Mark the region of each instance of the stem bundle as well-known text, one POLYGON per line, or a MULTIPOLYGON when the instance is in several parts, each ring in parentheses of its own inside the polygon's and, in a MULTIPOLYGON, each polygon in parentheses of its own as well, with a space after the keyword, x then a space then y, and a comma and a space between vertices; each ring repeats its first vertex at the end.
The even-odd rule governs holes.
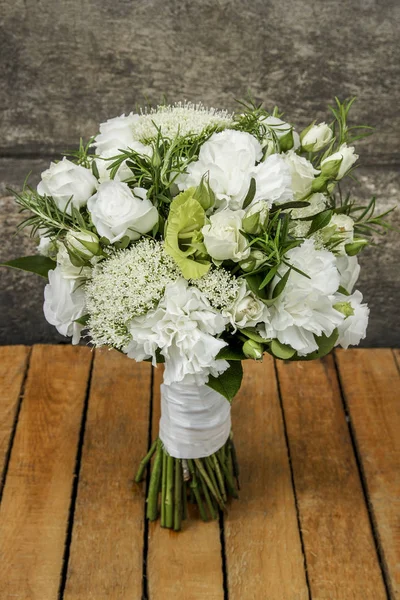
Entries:
POLYGON ((201 518, 205 521, 218 518, 218 510, 226 510, 226 505, 229 497, 238 498, 237 489, 239 489, 237 460, 232 435, 222 448, 210 456, 202 458, 181 460, 169 455, 159 439, 155 440, 146 456, 141 461, 135 481, 139 482, 143 479, 146 468, 150 465, 150 461, 154 457, 148 492, 146 517, 152 522, 161 516, 161 526, 177 531, 181 529, 182 523, 187 517, 187 503, 191 501, 197 504, 201 518))

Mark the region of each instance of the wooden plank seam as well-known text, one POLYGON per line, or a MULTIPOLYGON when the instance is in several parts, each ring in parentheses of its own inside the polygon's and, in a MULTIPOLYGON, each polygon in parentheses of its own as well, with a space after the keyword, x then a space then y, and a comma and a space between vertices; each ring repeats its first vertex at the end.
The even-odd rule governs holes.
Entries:
POLYGON ((60 575, 59 600, 63 599, 67 578, 69 562, 70 550, 72 538, 74 519, 79 482, 80 471, 82 460, 82 452, 84 441, 86 424, 89 405, 90 390, 94 364, 94 358, 95 350, 93 350, 91 360, 88 378, 86 385, 85 396, 82 412, 77 449, 74 469, 70 503, 68 518, 66 528, 66 533, 62 569, 60 575))
POLYGON ((311 588, 309 579, 306 554, 301 522, 299 506, 293 469, 292 458, 290 449, 286 418, 281 389, 277 363, 277 359, 274 358, 274 369, 279 401, 282 417, 283 426, 289 466, 296 513, 297 522, 304 565, 304 569, 306 582, 309 598, 311 600, 311 588))
POLYGON ((370 499, 368 491, 368 484, 365 472, 363 466, 361 454, 357 442, 357 438, 346 399, 343 383, 337 359, 336 351, 333 351, 333 358, 342 402, 354 455, 357 467, 362 490, 367 511, 378 562, 381 572, 383 582, 388 599, 392 597, 389 587, 388 578, 383 557, 383 550, 379 538, 377 527, 377 523, 373 508, 370 499))
POLYGON ((30 360, 32 352, 32 348, 29 348, 28 354, 27 356, 24 374, 21 385, 13 423, 9 439, 7 451, 5 458, 4 465, 1 476, 0 481, 0 505, 2 500, 3 494, 5 488, 8 470, 10 462, 12 450, 13 446, 18 423, 20 413, 24 396, 25 387, 28 375, 30 363, 30 360))

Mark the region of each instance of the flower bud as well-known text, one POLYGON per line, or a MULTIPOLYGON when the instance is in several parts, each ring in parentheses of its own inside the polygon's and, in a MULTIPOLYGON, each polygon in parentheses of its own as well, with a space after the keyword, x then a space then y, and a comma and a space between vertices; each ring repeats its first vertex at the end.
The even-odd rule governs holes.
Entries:
POLYGON ((215 195, 204 175, 200 182, 193 195, 193 196, 200 204, 205 211, 206 211, 213 207, 215 203, 215 195))
POLYGON ((250 339, 243 344, 242 350, 245 356, 252 359, 256 360, 260 360, 263 355, 263 347, 260 343, 250 339))
POLYGON ((65 241, 68 251, 83 260, 90 260, 93 256, 98 255, 101 251, 98 236, 92 232, 86 231, 68 231, 65 241))
POLYGON ((331 158, 337 155, 335 154, 321 162, 321 174, 327 178, 333 179, 337 179, 341 164, 343 159, 341 158, 331 158))
POLYGON ((333 133, 330 127, 324 122, 318 125, 312 124, 308 127, 300 134, 301 144, 303 149, 308 152, 318 152, 328 144, 331 140, 333 136, 333 133))
POLYGON ((355 238, 352 242, 345 245, 345 253, 349 256, 354 256, 358 254, 367 244, 368 246, 368 241, 364 239, 360 238, 356 239, 355 238))
POLYGON ((348 147, 346 143, 342 144, 337 152, 329 156, 322 161, 320 166, 322 174, 330 178, 338 180, 342 179, 351 168, 358 158, 358 155, 355 154, 355 147, 348 147))
POLYGON ((249 207, 247 211, 245 216, 242 221, 242 227, 245 232, 249 234, 258 235, 264 231, 268 223, 269 213, 267 204, 263 201, 259 201, 249 207))
POLYGON ((239 263, 242 270, 246 272, 250 272, 255 270, 261 266, 265 260, 265 255, 261 251, 257 250, 252 250, 249 257, 239 263))
POLYGON ((313 180, 311 188, 313 193, 320 192, 324 192, 326 191, 329 179, 324 175, 319 175, 318 177, 313 180))
POLYGON ((279 143, 281 152, 286 152, 293 148, 294 147, 294 143, 293 130, 290 130, 279 138, 279 143))

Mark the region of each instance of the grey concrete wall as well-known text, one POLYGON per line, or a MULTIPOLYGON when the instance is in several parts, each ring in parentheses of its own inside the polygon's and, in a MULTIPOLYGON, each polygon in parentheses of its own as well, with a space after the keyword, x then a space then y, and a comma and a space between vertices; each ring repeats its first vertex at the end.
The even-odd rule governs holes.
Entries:
MULTIPOLYGON (((0 133, 0 260, 31 252, 30 239, 12 235, 19 216, 6 188, 20 186, 27 172, 32 170, 32 184, 51 159, 66 149, 75 147, 80 137, 89 138, 102 120, 132 110, 136 103, 157 102, 165 94, 170 102, 184 98, 210 105, 235 109, 235 99, 245 96, 248 90, 268 107, 279 106, 289 120, 301 128, 314 118, 326 118, 326 107, 337 94, 341 99, 356 94, 359 99, 354 111, 354 122, 373 124, 377 129, 376 134, 359 145, 363 166, 358 173, 361 184, 355 187, 355 196, 366 198, 376 193, 382 208, 399 202, 400 188, 398 140, 400 136, 400 47, 396 38, 400 23, 400 3, 396 0, 252 0, 248 1, 210 0, 84 0, 0 0, 0 133)), ((398 260, 400 237, 393 233, 384 237, 379 249, 370 248, 363 254, 360 287, 371 307, 371 322, 366 346, 400 345, 399 297, 400 293, 398 260)), ((63 340, 45 321, 41 311, 43 283, 34 276, 0 269, 0 343, 29 343, 63 340)), ((399 213, 394 220, 400 224, 399 213)))

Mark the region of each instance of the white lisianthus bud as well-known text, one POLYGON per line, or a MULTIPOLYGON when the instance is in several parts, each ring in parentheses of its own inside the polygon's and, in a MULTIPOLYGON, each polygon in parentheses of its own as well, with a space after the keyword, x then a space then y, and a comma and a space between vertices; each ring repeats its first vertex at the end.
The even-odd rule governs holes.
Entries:
POLYGON ((240 262, 240 266, 243 271, 248 272, 258 269, 265 261, 266 257, 262 251, 258 250, 252 250, 248 258, 240 262))
POLYGON ((99 239, 97 235, 89 231, 69 231, 66 236, 65 241, 67 247, 71 252, 88 261, 94 256, 98 254, 100 250, 99 239))
POLYGON ((268 222, 269 215, 268 204, 263 201, 259 201, 250 206, 247 210, 245 215, 242 221, 242 225, 243 229, 246 233, 257 235, 264 231, 266 226, 268 222))
POLYGON ((301 144, 303 149, 308 152, 318 152, 328 144, 331 140, 333 136, 333 133, 330 127, 324 122, 317 125, 312 125, 307 128, 300 134, 301 144))
POLYGON ((260 360, 263 355, 263 348, 262 344, 253 340, 249 339, 243 345, 242 350, 245 356, 252 359, 256 360, 260 360))
POLYGON ((136 240, 153 228, 158 221, 158 211, 147 197, 147 191, 143 188, 135 187, 132 191, 126 183, 111 180, 103 183, 99 187, 97 192, 88 200, 88 209, 91 214, 92 220, 100 236, 106 237, 113 244, 127 235, 131 240, 136 240))
POLYGON ((315 169, 310 161, 303 157, 298 156, 294 151, 290 151, 283 156, 290 169, 292 181, 292 188, 295 200, 300 200, 308 196, 311 192, 315 176, 320 172, 315 169))
POLYGON ((37 186, 37 190, 40 195, 52 197, 58 208, 63 211, 66 209, 67 214, 71 214, 71 205, 77 208, 84 206, 89 198, 94 192, 97 185, 97 181, 91 170, 75 164, 64 157, 60 162, 56 163, 52 162, 49 168, 43 172, 41 176, 42 180, 37 186))
POLYGON ((234 211, 227 209, 210 216, 210 224, 206 225, 202 228, 202 233, 204 237, 204 243, 208 253, 212 258, 218 261, 227 260, 238 262, 248 257, 250 253, 250 248, 246 239, 240 232, 242 228, 242 219, 245 214, 243 210, 238 210, 234 211))
POLYGON ((359 155, 355 154, 355 149, 353 146, 349 147, 345 143, 340 146, 338 151, 324 159, 321 163, 321 171, 323 175, 339 180, 343 178, 357 160, 359 155))
POLYGON ((47 321, 56 327, 57 331, 64 336, 72 336, 72 344, 78 344, 80 337, 80 333, 83 327, 74 321, 83 316, 85 312, 85 292, 83 286, 78 282, 72 279, 68 279, 64 277, 61 267, 57 265, 56 269, 48 271, 49 283, 45 286, 44 295, 44 314, 47 321))
POLYGON ((354 221, 350 216, 343 214, 333 214, 327 226, 321 229, 322 238, 325 243, 334 238, 338 243, 332 249, 334 253, 343 255, 346 254, 345 246, 353 241, 354 231, 354 221))

